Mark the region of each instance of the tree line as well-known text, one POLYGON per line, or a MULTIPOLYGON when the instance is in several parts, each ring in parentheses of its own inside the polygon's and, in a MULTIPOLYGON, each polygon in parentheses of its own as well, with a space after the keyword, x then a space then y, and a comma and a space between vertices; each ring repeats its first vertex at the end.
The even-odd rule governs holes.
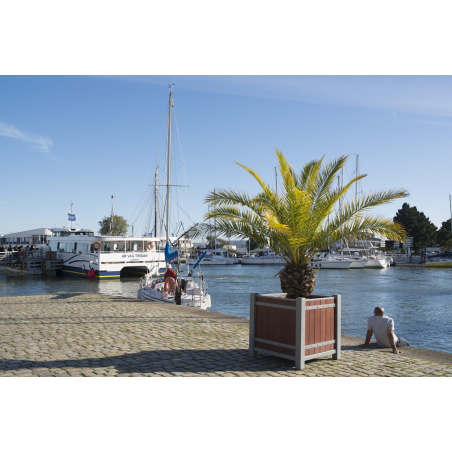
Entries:
MULTIPOLYGON (((403 226, 406 231, 408 236, 413 238, 413 248, 416 253, 425 248, 439 246, 444 249, 447 250, 452 248, 452 241, 451 222, 450 218, 442 223, 441 227, 438 229, 436 225, 432 223, 424 213, 419 211, 415 206, 411 207, 408 203, 404 203, 401 209, 399 209, 393 219, 393 221, 403 226)), ((386 241, 386 250, 394 248, 394 241, 386 241)))

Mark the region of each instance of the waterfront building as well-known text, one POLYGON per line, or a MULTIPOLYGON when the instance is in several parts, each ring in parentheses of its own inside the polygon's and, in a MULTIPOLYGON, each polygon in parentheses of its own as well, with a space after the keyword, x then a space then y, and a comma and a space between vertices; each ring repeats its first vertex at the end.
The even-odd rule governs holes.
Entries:
POLYGON ((48 238, 52 236, 52 232, 50 228, 39 228, 25 231, 6 234, 1 237, 0 245, 13 245, 11 246, 20 245, 36 245, 47 244, 48 238))

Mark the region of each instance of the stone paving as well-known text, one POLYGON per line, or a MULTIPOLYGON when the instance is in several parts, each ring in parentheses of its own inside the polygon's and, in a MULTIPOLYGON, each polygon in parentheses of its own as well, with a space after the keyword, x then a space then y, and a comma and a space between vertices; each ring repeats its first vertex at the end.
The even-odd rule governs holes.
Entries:
POLYGON ((291 361, 258 354, 257 358, 250 358, 248 352, 248 324, 222 318, 209 318, 192 309, 160 304, 144 303, 134 300, 96 294, 78 293, 60 293, 58 294, 0 298, 0 377, 62 377, 81 376, 104 377, 169 377, 173 376, 190 377, 284 377, 401 376, 419 377, 424 376, 452 376, 452 366, 394 354, 389 351, 343 347, 342 360, 321 359, 307 362, 304 370, 297 371, 291 361))

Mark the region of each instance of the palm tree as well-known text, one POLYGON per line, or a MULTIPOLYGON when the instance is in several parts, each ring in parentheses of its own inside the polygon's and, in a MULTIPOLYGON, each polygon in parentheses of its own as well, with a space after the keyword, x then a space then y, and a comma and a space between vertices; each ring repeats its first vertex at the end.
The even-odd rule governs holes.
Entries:
POLYGON ((333 187, 337 175, 347 162, 348 156, 343 156, 323 166, 323 158, 307 163, 299 174, 290 165, 280 150, 276 149, 283 188, 277 193, 253 170, 236 162, 256 179, 262 191, 257 196, 251 196, 238 190, 216 189, 208 194, 204 201, 209 204, 209 212, 205 215, 204 220, 215 219, 215 227, 205 222, 194 229, 192 237, 200 236, 212 233, 228 234, 243 239, 251 238, 269 244, 270 248, 282 257, 287 264, 279 274, 282 291, 286 293, 288 298, 307 297, 313 292, 315 285, 315 274, 309 263, 310 259, 330 244, 345 238, 355 238, 358 234, 366 236, 373 234, 385 235, 391 240, 404 240, 406 234, 402 226, 380 216, 366 213, 372 208, 383 205, 396 199, 408 196, 408 192, 402 189, 379 192, 354 197, 351 201, 342 201, 340 209, 336 208, 338 202, 356 182, 367 176, 365 173, 353 179, 341 189, 333 187))

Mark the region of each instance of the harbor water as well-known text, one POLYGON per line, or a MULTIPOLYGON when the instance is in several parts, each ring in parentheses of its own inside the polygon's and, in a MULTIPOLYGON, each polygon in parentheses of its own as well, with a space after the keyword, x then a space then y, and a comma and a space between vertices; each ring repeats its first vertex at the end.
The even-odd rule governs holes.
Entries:
MULTIPOLYGON (((342 334, 365 338, 367 326, 367 318, 372 315, 375 306, 383 306, 386 314, 395 320, 395 333, 407 339, 412 346, 452 353, 452 270, 403 267, 392 267, 385 269, 329 270, 323 269, 318 272, 314 294, 325 295, 341 294, 342 298, 342 334)), ((256 266, 226 265, 224 266, 206 266, 202 268, 212 299, 212 310, 241 317, 249 317, 249 294, 253 292, 262 293, 275 293, 281 291, 278 277, 274 277, 282 267, 276 265, 256 266)), ((136 294, 139 284, 139 279, 124 279, 113 281, 102 281, 74 278, 62 276, 52 277, 24 276, 5 274, 0 269, 0 296, 14 296, 63 292, 90 292, 136 298, 136 294)))

